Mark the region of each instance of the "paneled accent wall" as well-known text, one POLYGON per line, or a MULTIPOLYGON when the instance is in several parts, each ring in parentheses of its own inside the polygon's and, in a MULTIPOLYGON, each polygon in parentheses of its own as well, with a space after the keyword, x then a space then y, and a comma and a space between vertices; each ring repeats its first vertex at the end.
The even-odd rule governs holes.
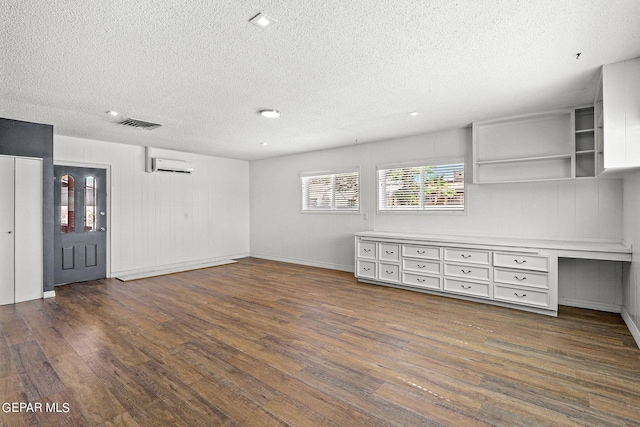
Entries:
MULTIPOLYGON (((567 238, 622 239, 622 179, 584 179, 528 183, 471 185, 471 129, 463 128, 398 139, 251 162, 251 256, 352 271, 354 264, 353 233, 360 231, 373 230, 458 235, 474 235, 560 239, 567 238), (376 165, 409 162, 421 159, 456 157, 467 157, 466 184, 466 211, 461 214, 423 213, 378 213, 376 205, 377 186, 376 165), (360 167, 361 211, 355 214, 301 213, 300 173, 348 168, 360 167)), ((618 311, 621 304, 621 268, 593 261, 589 268, 599 274, 586 277, 576 269, 576 262, 561 263, 560 303, 618 311)))
POLYGON ((110 165, 111 192, 109 196, 111 208, 110 229, 111 244, 110 253, 111 276, 129 275, 197 265, 226 259, 243 257, 249 255, 249 162, 155 149, 153 156, 192 161, 195 171, 190 175, 175 173, 145 173, 145 149, 141 147, 55 135, 54 144, 54 163, 79 163, 85 165, 110 165))
POLYGON ((632 244, 632 262, 630 266, 624 270, 623 293, 623 300, 624 300, 622 313, 623 317, 639 346, 640 346, 640 261, 639 263, 640 247, 640 172, 637 171, 632 173, 628 173, 624 178, 624 236, 626 241, 632 244))

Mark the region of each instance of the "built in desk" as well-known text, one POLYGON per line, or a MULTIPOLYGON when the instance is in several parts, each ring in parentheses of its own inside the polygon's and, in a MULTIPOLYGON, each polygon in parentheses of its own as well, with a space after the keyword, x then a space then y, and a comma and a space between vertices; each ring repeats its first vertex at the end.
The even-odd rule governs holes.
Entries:
POLYGON ((355 233, 355 274, 359 281, 454 297, 556 316, 558 311, 558 258, 566 258, 631 262, 631 247, 623 242, 588 240, 561 240, 498 238, 478 236, 451 236, 369 231, 355 233))

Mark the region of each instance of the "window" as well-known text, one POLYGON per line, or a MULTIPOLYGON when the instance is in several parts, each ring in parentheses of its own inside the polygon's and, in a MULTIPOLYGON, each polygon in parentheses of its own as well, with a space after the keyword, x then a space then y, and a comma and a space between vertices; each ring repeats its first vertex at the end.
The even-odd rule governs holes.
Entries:
POLYGON ((378 210, 382 212, 405 211, 464 211, 464 161, 450 160, 445 165, 441 162, 429 165, 403 166, 379 168, 378 173, 379 186, 378 193, 378 210))
POLYGON ((359 211, 359 174, 357 170, 352 170, 347 172, 333 173, 325 173, 303 174, 301 178, 302 184, 302 211, 359 211))
POLYGON ((60 214, 61 224, 61 233, 73 233, 75 230, 75 223, 74 200, 75 184, 74 178, 70 175, 65 175, 61 177, 61 210, 60 214))
POLYGON ((85 195, 84 199, 85 203, 85 216, 84 221, 85 227, 85 231, 89 232, 96 231, 96 222, 95 218, 96 214, 96 180, 93 176, 89 176, 85 178, 85 195))

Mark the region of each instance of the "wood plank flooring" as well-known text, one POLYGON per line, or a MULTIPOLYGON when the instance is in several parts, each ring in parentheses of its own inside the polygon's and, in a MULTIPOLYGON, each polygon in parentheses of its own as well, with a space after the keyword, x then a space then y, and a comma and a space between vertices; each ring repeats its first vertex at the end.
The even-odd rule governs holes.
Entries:
POLYGON ((558 318, 356 282, 352 274, 249 258, 234 264, 123 283, 114 279, 56 287, 56 298, 0 307, 0 403, 41 403, 42 411, 0 412, 0 425, 5 426, 492 426, 640 426, 640 352, 619 315, 562 307, 558 318))

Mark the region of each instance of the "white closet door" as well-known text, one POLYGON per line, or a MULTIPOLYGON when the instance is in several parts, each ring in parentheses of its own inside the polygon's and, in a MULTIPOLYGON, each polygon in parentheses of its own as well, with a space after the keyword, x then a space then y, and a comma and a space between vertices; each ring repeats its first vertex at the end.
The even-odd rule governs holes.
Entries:
POLYGON ((15 235, 14 230, 14 159, 11 157, 6 157, 0 156, 0 305, 14 303, 14 239, 15 235))
POLYGON ((16 158, 15 163, 15 276, 15 303, 42 298, 43 292, 42 280, 43 274, 43 215, 42 202, 43 198, 42 189, 42 161, 38 159, 16 158))

